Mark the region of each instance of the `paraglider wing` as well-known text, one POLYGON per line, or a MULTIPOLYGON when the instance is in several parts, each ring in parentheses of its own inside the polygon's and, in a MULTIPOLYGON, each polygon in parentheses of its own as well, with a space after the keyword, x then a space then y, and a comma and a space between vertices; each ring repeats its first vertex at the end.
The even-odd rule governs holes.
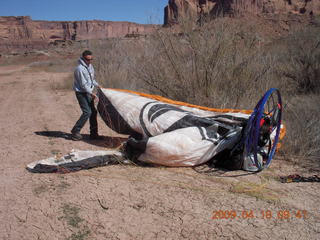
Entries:
POLYGON ((249 113, 245 113, 232 111, 215 112, 192 107, 157 96, 122 90, 108 89, 100 89, 99 94, 99 99, 98 110, 102 118, 109 127, 119 133, 131 135, 126 144, 126 151, 128 156, 141 161, 168 166, 193 166, 201 164, 211 159, 220 152, 227 149, 231 150, 240 140, 242 135, 242 130, 250 115, 249 113))

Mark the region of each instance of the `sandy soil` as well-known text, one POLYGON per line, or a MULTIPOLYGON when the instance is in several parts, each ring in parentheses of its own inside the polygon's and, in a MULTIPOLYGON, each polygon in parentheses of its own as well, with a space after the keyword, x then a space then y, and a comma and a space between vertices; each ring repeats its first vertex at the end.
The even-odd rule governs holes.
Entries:
MULTIPOLYGON (((269 169, 258 174, 247 174, 243 171, 227 172, 203 166, 195 168, 160 168, 129 165, 115 165, 65 174, 32 174, 25 170, 26 164, 58 154, 67 154, 71 149, 90 150, 100 150, 117 144, 109 140, 116 135, 107 129, 100 119, 100 133, 111 138, 101 142, 85 140, 78 142, 70 141, 66 137, 74 123, 80 115, 80 111, 72 91, 56 90, 53 83, 64 81, 68 73, 54 73, 34 71, 25 65, 0 67, 0 128, 1 132, 0 145, 1 164, 0 169, 0 238, 4 240, 57 239, 300 239, 320 239, 319 183, 297 183, 283 184, 278 181, 278 176, 299 173, 307 176, 320 173, 285 161, 275 160, 269 169), (226 211, 238 214, 232 220, 226 211)), ((88 133, 88 125, 82 132, 88 133)))

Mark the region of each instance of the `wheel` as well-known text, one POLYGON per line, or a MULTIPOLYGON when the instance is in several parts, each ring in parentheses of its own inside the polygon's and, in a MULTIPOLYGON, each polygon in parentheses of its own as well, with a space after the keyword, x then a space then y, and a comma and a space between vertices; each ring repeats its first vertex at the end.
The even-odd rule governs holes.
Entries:
POLYGON ((260 171, 269 166, 275 153, 280 134, 282 113, 282 102, 280 93, 278 89, 272 88, 265 93, 256 106, 253 112, 249 118, 244 132, 243 161, 243 169, 250 171, 260 171))

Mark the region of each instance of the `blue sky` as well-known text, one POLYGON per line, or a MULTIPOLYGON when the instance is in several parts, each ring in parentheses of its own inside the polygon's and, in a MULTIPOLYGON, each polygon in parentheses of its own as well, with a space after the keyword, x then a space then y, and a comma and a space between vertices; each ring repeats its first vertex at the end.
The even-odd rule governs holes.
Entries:
POLYGON ((0 0, 0 16, 30 16, 34 20, 70 21, 77 20, 93 20, 126 21, 141 23, 147 24, 145 23, 163 24, 163 10, 169 0, 85 0, 7 0, 0 0))

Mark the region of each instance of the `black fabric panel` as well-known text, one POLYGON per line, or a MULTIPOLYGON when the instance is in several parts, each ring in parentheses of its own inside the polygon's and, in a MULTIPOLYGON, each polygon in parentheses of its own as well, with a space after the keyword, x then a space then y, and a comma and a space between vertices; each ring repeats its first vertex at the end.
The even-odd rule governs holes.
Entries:
POLYGON ((114 163, 116 162, 116 158, 115 156, 101 155, 102 156, 97 156, 81 160, 82 161, 75 161, 73 162, 60 165, 59 167, 62 168, 66 169, 70 171, 77 171, 83 169, 88 169, 101 166, 104 166, 110 163, 114 163))
POLYGON ((223 137, 228 133, 230 129, 220 126, 219 125, 217 133, 222 137, 223 137))
POLYGON ((217 135, 217 131, 218 127, 215 129, 213 129, 209 127, 207 128, 205 128, 207 136, 208 136, 208 138, 214 139, 218 139, 219 137, 217 135))
POLYGON ((131 160, 135 161, 138 160, 139 156, 143 153, 145 152, 147 146, 148 138, 142 139, 143 140, 138 140, 133 138, 129 138, 126 143, 124 149, 125 157, 126 157, 131 160))
POLYGON ((102 156, 97 156, 81 160, 82 161, 75 161, 67 163, 62 164, 57 166, 52 165, 38 164, 36 165, 34 169, 26 169, 30 171, 30 172, 37 173, 49 173, 70 171, 70 172, 74 171, 78 171, 84 169, 88 169, 96 167, 105 166, 108 164, 113 164, 117 163, 117 158, 116 156, 108 155, 100 155, 102 156))
POLYGON ((238 117, 237 117, 229 115, 216 115, 218 116, 207 117, 221 123, 230 125, 231 126, 244 126, 248 120, 249 119, 238 117), (232 122, 226 121, 228 120, 234 121, 232 122))
POLYGON ((214 167, 227 169, 230 170, 241 170, 243 165, 242 151, 240 152, 234 152, 231 156, 229 150, 225 150, 219 153, 211 159, 211 162, 214 163, 214 167))
POLYGON ((28 171, 34 173, 54 173, 58 171, 58 166, 52 166, 40 164, 37 164, 34 168, 30 169, 31 168, 27 168, 28 171))
MULTIPOLYGON (((191 115, 187 115, 179 120, 173 124, 167 129, 163 132, 169 132, 178 129, 189 127, 195 127, 193 126, 200 127, 204 127, 206 128, 216 123, 216 122, 212 120, 209 119, 196 116, 189 114, 191 115)), ((218 123, 217 124, 221 125, 222 124, 218 123)))
POLYGON ((120 134, 134 135, 139 134, 131 128, 129 124, 125 121, 116 109, 109 100, 103 93, 100 89, 98 89, 98 93, 99 101, 97 108, 99 113, 101 117, 108 127, 120 134))
POLYGON ((183 110, 174 106, 166 104, 157 104, 153 106, 152 106, 149 111, 148 114, 148 120, 152 123, 156 118, 169 111, 185 112, 187 112, 183 110))
POLYGON ((242 117, 238 117, 230 115, 217 115, 208 117, 209 118, 215 119, 216 118, 226 118, 232 120, 246 122, 248 119, 242 117))
POLYGON ((207 131, 207 129, 205 129, 206 131, 206 135, 207 133, 208 138, 205 136, 203 128, 199 127, 198 128, 198 129, 202 137, 202 140, 206 140, 211 142, 215 145, 219 144, 217 143, 219 142, 212 140, 215 139, 216 139, 216 132, 215 132, 211 130, 212 131, 207 131))
POLYGON ((143 115, 144 111, 147 106, 152 103, 154 103, 157 101, 151 101, 153 102, 149 102, 144 105, 140 112, 139 118, 141 126, 143 129, 145 133, 148 137, 149 137, 153 136, 151 134, 146 127, 145 122, 144 124, 143 115))

